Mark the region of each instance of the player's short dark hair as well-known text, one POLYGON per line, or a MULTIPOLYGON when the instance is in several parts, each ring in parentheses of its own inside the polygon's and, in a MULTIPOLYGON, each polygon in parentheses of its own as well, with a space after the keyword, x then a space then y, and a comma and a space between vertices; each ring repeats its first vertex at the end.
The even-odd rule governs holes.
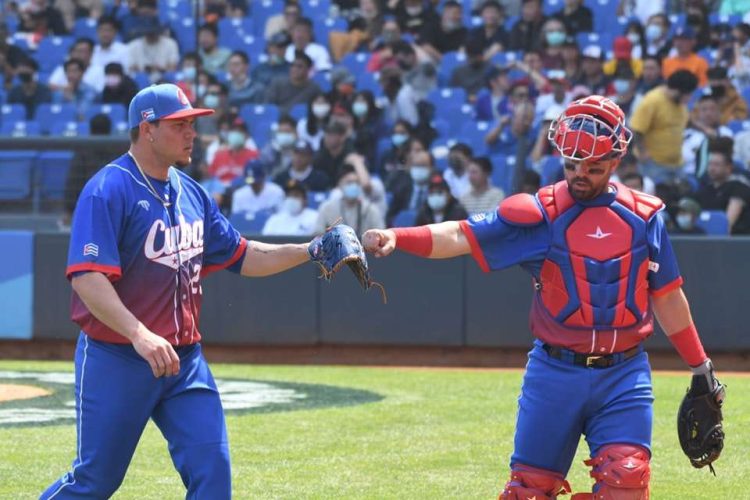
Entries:
POLYGON ((693 93, 698 85, 698 78, 691 72, 687 70, 677 70, 667 78, 667 87, 673 90, 677 90, 684 95, 693 93))
POLYGON ((708 153, 714 153, 719 154, 724 157, 725 164, 732 165, 733 161, 733 154, 734 140, 730 137, 717 137, 709 139, 708 144, 708 153))
POLYGON ((313 62, 311 58, 303 51, 299 50, 295 50, 294 57, 294 61, 296 62, 298 60, 302 61, 306 64, 309 69, 313 66, 313 62))
POLYGON ((500 3, 495 0, 488 0, 484 2, 483 2, 480 8, 480 14, 487 8, 493 8, 497 10, 497 11, 501 13, 505 12, 503 7, 500 3))
MULTIPOLYGON (((140 136, 139 126, 137 126, 130 129, 129 132, 131 143, 136 143, 138 140, 140 136)), ((148 122, 157 127, 159 126, 160 122, 159 120, 155 120, 157 121, 148 122)))
POLYGON ((294 27, 301 26, 307 27, 312 33, 313 27, 313 23, 311 19, 307 17, 299 17, 295 23, 294 27))
POLYGON ((461 4, 455 0, 448 0, 443 3, 443 10, 447 9, 448 8, 462 8, 461 4))
POLYGON ((244 63, 248 65, 250 64, 250 60, 246 53, 240 50, 236 50, 231 53, 230 58, 235 56, 241 58, 244 63))
POLYGON ((95 43, 91 38, 85 37, 81 37, 76 39, 70 48, 69 53, 77 46, 83 44, 88 45, 90 50, 93 52, 94 49, 96 44, 95 43))
POLYGON ((480 157, 476 157, 472 159, 472 162, 479 166, 484 173, 488 176, 492 175, 493 167, 492 163, 488 157, 482 156, 480 157))

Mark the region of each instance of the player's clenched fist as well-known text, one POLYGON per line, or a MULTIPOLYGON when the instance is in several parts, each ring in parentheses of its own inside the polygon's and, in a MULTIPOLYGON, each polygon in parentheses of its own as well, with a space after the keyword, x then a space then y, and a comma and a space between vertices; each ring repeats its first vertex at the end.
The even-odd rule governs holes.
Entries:
POLYGON ((396 234, 391 230, 372 229, 365 232, 362 239, 364 249, 368 252, 375 254, 376 257, 383 257, 389 255, 395 249, 396 241, 396 234))
POLYGON ((137 353, 147 361, 151 368, 155 377, 178 375, 180 368, 180 362, 179 358, 171 344, 163 338, 147 330, 143 329, 133 340, 133 345, 137 353))

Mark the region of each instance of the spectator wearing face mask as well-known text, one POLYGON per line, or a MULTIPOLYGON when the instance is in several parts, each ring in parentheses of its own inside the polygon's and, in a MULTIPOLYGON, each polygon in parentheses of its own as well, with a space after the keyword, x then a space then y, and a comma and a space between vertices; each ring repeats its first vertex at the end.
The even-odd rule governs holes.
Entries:
POLYGON ((314 152, 309 144, 305 141, 300 139, 295 144, 290 168, 281 172, 274 177, 274 182, 281 186, 287 185, 290 181, 294 181, 302 185, 309 191, 318 192, 327 191, 333 187, 333 183, 326 174, 313 168, 312 161, 314 152))
POLYGON ((448 155, 448 167, 443 173, 444 180, 450 188, 451 194, 458 199, 471 189, 468 171, 468 167, 473 156, 473 151, 466 143, 457 143, 450 147, 448 155))
POLYGON ((101 99, 103 103, 118 103, 127 107, 132 99, 138 91, 138 87, 135 81, 124 73, 123 66, 119 63, 113 62, 106 65, 104 71, 104 77, 105 85, 101 99))
POLYGON ((318 217, 317 211, 307 207, 307 191, 303 183, 293 180, 289 180, 285 186, 285 197, 278 212, 272 215, 267 221, 262 230, 262 235, 308 236, 314 234, 316 222, 318 217))
MULTIPOLYGON (((361 195, 363 199, 375 205, 378 210, 381 214, 385 214, 387 210, 387 206, 384 185, 380 178, 371 176, 367 167, 366 161, 364 157, 356 153, 351 153, 344 159, 344 164, 352 166, 357 176, 361 190, 361 195)), ((340 186, 336 186, 329 194, 329 200, 340 199, 344 194, 340 186)))
POLYGON ((409 177, 404 177, 404 181, 399 183, 393 193, 393 197, 386 215, 386 221, 389 227, 392 225, 393 220, 398 213, 404 210, 408 210, 417 211, 426 202, 428 194, 428 183, 431 176, 434 172, 434 160, 431 154, 425 151, 415 153, 410 156, 408 168, 409 177))
POLYGON ((380 151, 379 162, 377 171, 382 177, 387 178, 404 166, 408 150, 409 142, 412 137, 413 130, 411 124, 405 120, 399 120, 394 123, 390 136, 388 136, 390 144, 390 149, 380 151))
POLYGON ((377 152, 378 140, 386 133, 383 122, 380 108, 376 105, 374 96, 372 92, 368 90, 364 90, 355 94, 351 107, 351 111, 353 118, 354 150, 365 156, 368 164, 372 170, 377 166, 377 152))
POLYGON ((307 114, 305 118, 300 119, 297 125, 297 136, 311 145, 314 151, 318 150, 324 134, 323 130, 330 120, 332 108, 331 102, 327 95, 321 92, 313 96, 307 104, 307 114))
POLYGON ((271 176, 275 176, 282 172, 288 170, 291 164, 294 151, 294 146, 297 141, 296 126, 296 122, 290 115, 282 115, 279 119, 273 132, 272 139, 265 145, 261 149, 260 159, 264 164, 269 166, 269 172, 271 176))
POLYGON ((505 194, 503 190, 493 185, 491 180, 491 176, 493 168, 491 161, 486 157, 478 157, 471 160, 468 165, 467 169, 470 186, 470 189, 459 198, 461 205, 465 208, 469 215, 488 212, 496 209, 501 201, 505 198, 505 194))
POLYGON ((267 180, 266 166, 259 160, 251 160, 245 167, 245 172, 244 185, 238 188, 232 195, 231 208, 231 214, 239 213, 252 214, 265 210, 274 211, 279 209, 285 197, 284 190, 276 184, 267 180))
POLYGON ((669 35, 670 25, 668 17, 662 13, 655 13, 649 17, 645 25, 644 33, 646 44, 645 51, 645 55, 655 56, 662 60, 668 55, 671 48, 671 39, 669 35))
POLYGON ((239 118, 235 118, 228 131, 226 137, 226 145, 221 147, 217 150, 211 163, 208 169, 208 174, 222 185, 226 187, 243 174, 246 163, 259 157, 257 149, 251 148, 246 145, 248 137, 248 131, 245 122, 239 118))
POLYGON ((340 219, 342 223, 351 226, 359 236, 369 229, 385 228, 382 212, 364 196, 360 178, 357 174, 355 167, 349 164, 345 164, 340 170, 338 186, 342 194, 340 198, 330 199, 320 205, 315 228, 315 234, 321 234, 340 219))
POLYGON ((27 120, 33 120, 38 105, 42 103, 50 103, 52 100, 52 93, 49 87, 37 81, 37 77, 38 65, 36 61, 30 58, 20 60, 16 69, 16 75, 19 81, 8 93, 7 100, 8 104, 21 104, 25 106, 27 120))
POLYGON ((544 69, 549 70, 562 69, 564 63, 562 56, 563 45, 568 37, 567 28, 561 20, 553 17, 546 20, 542 28, 542 38, 540 46, 541 52, 542 64, 544 69))
POLYGON ((706 234, 704 230, 696 224, 701 212, 701 205, 692 198, 684 197, 679 200, 677 207, 677 212, 674 218, 674 226, 670 232, 674 234, 692 235, 697 236, 706 234))
POLYGON ((448 185, 440 174, 435 174, 429 179, 427 200, 420 208, 415 221, 415 226, 438 223, 445 221, 454 220, 454 221, 466 219, 468 215, 465 209, 456 198, 452 196, 448 185))

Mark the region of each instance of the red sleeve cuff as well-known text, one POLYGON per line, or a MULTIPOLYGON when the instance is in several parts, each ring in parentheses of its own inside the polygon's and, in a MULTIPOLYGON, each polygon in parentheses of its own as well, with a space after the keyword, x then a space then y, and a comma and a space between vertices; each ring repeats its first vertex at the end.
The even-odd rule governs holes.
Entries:
POLYGON ((650 292, 651 297, 660 297, 665 295, 679 288, 683 283, 683 277, 678 277, 678 278, 658 289, 652 290, 650 292))
POLYGON ((201 275, 202 277, 214 272, 225 269, 235 263, 239 259, 243 256, 247 248, 248 243, 246 239, 241 237, 240 242, 236 250, 232 256, 226 261, 222 263, 218 264, 214 264, 206 266, 201 270, 201 275))
POLYGON ((72 279, 74 274, 80 272, 99 272, 105 275, 109 280, 111 282, 117 281, 122 275, 121 268, 118 266, 114 266, 99 264, 91 262, 83 262, 85 263, 74 264, 67 267, 66 272, 66 276, 68 280, 72 279))
POLYGON ((471 250, 471 254, 483 272, 489 272, 490 270, 489 266, 481 249, 471 227, 465 219, 459 222, 460 227, 464 233, 469 243, 471 250))

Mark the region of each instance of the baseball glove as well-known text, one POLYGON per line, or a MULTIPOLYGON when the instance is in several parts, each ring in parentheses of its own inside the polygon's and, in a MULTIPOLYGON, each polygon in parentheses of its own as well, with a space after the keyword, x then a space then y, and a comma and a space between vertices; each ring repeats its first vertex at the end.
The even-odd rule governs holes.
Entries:
POLYGON ((694 370, 691 385, 683 399, 678 412, 678 435, 681 446, 693 466, 697 468, 708 466, 711 472, 715 475, 712 463, 720 457, 725 437, 722 424, 722 406, 725 395, 725 388, 714 375, 713 366, 709 359, 704 365, 694 370))
POLYGON ((383 295, 383 301, 386 302, 385 291, 381 284, 372 280, 364 250, 353 228, 342 223, 331 227, 323 234, 314 238, 308 247, 308 252, 312 261, 318 264, 322 271, 322 277, 329 281, 345 262, 348 265, 363 288, 368 291, 373 285, 379 287, 383 295))

